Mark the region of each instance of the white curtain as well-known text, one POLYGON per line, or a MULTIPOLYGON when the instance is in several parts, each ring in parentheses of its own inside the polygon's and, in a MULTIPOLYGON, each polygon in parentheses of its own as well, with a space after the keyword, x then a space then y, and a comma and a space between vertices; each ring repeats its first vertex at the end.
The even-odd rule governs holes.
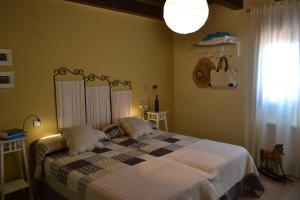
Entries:
POLYGON ((87 123, 92 125, 94 127, 92 128, 101 129, 110 124, 111 124, 111 120, 110 101, 110 87, 108 86, 101 86, 99 87, 86 87, 86 97, 87 103, 86 101, 87 107, 87 123))
POLYGON ((246 143, 249 150, 259 163, 260 157, 260 149, 264 149, 271 150, 275 144, 284 144, 284 167, 287 173, 298 176, 300 175, 300 74, 300 43, 299 39, 300 33, 300 11, 299 3, 295 0, 288 0, 281 2, 257 5, 251 9, 251 23, 250 56, 250 66, 251 86, 250 90, 248 115, 246 116, 247 122, 247 126, 246 143))
POLYGON ((56 108, 57 110, 58 128, 65 128, 77 125, 86 124, 85 102, 84 81, 57 81, 55 82, 56 86, 56 101, 57 105, 56 108))
POLYGON ((112 92, 112 118, 114 122, 117 118, 128 117, 132 115, 132 92, 130 91, 115 91, 117 92, 112 92))

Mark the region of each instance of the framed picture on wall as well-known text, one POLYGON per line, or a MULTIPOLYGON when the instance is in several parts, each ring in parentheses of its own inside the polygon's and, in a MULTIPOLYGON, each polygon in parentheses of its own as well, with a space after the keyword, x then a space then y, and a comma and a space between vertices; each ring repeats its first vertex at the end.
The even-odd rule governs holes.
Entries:
POLYGON ((0 66, 11 66, 12 64, 12 53, 11 49, 0 49, 0 66))
POLYGON ((0 72, 0 88, 13 88, 15 87, 14 72, 9 72, 5 71, 7 72, 0 72))

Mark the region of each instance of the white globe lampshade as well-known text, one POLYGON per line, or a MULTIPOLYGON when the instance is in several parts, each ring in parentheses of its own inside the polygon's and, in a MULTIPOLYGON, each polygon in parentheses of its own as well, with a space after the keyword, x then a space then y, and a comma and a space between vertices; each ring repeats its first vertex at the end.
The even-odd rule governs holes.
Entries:
POLYGON ((186 34, 194 32, 198 30, 203 26, 206 21, 208 17, 209 11, 208 5, 206 0, 166 0, 164 7, 164 19, 168 27, 173 31, 182 34, 186 34))

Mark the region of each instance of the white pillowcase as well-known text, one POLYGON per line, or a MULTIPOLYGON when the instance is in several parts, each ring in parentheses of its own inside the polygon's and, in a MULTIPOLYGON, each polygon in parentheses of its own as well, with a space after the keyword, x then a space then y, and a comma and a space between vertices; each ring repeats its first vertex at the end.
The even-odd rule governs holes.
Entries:
POLYGON ((76 126, 69 128, 65 128, 60 130, 64 138, 69 149, 68 155, 72 156, 88 151, 90 151, 97 147, 98 148, 103 148, 104 146, 98 139, 96 135, 94 130, 93 130, 91 125, 79 125, 81 126, 76 126))
POLYGON ((118 120, 124 130, 128 133, 130 138, 135 139, 144 136, 154 134, 154 130, 150 127, 148 123, 141 119, 137 117, 129 117, 125 118, 122 118, 118 120))
POLYGON ((94 133, 95 133, 99 141, 100 139, 101 141, 104 140, 108 140, 109 138, 108 137, 104 132, 97 129, 94 129, 94 133))

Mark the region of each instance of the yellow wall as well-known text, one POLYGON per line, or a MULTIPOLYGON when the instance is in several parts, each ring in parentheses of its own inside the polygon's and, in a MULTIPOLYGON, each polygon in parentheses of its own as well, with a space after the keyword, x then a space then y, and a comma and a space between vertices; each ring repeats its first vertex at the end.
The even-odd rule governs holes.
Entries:
POLYGON ((0 89, 0 130, 16 127, 21 127, 22 121, 27 115, 33 113, 38 115, 42 121, 42 127, 33 129, 28 121, 27 128, 30 132, 29 139, 30 141, 56 132, 56 122, 52 73, 55 68, 63 66, 71 68, 80 67, 88 73, 106 74, 114 78, 131 80, 133 84, 133 105, 135 109, 135 114, 139 114, 137 108, 141 100, 147 100, 149 104, 153 103, 151 89, 152 84, 158 84, 161 109, 171 111, 169 117, 169 124, 172 128, 173 100, 173 34, 167 28, 162 21, 108 10, 81 5, 60 0, 0 0, 0 22, 1 26, 0 35, 0 48, 8 48, 13 50, 13 67, 0 67, 0 71, 15 71, 16 87, 13 89, 0 89))
MULTIPOLYGON (((210 5, 210 14, 206 25, 199 31, 193 34, 185 35, 172 34, 162 21, 108 10, 81 5, 60 0, 0 0, 0 20, 2 27, 0 33, 0 48, 8 48, 13 50, 13 67, 0 67, 0 71, 15 71, 16 89, 0 89, 0 130, 15 127, 20 127, 25 116, 32 113, 37 114, 42 120, 42 127, 33 129, 28 121, 27 128, 30 132, 30 141, 56 132, 56 123, 52 72, 56 67, 65 66, 71 68, 80 67, 88 73, 109 74, 112 78, 127 79, 133 82, 134 99, 133 103, 136 109, 142 99, 152 103, 151 85, 155 83, 160 86, 159 96, 162 110, 170 110, 169 118, 169 126, 173 126, 172 119, 174 115, 174 130, 180 133, 232 143, 239 144, 244 144, 244 123, 247 80, 248 57, 248 25, 249 15, 242 10, 238 11, 233 11, 218 5, 210 5), (226 30, 241 40, 240 57, 233 57, 229 59, 230 65, 238 70, 238 88, 234 90, 222 90, 200 89, 195 86, 192 79, 192 72, 201 52, 201 48, 190 49, 190 45, 197 42, 207 34, 226 30)), ((250 6, 250 0, 245 1, 246 8, 250 6)), ((12 165, 14 159, 10 159, 7 165, 12 165)), ((212 60, 217 64, 217 58, 212 60)), ((134 114, 138 114, 137 108, 134 114)))
MULTIPOLYGON (((175 110, 174 119, 175 131, 203 138, 207 138, 220 141, 237 144, 244 144, 244 131, 245 99, 247 84, 247 70, 248 66, 247 62, 248 42, 248 21, 249 16, 244 10, 234 11, 218 5, 212 5, 210 8, 210 14, 208 20, 203 28, 199 31, 193 34, 187 35, 181 35, 175 34, 174 39, 174 90, 175 110), (219 31, 226 31, 239 38, 241 43, 240 48, 240 57, 234 56, 228 59, 230 66, 238 70, 238 87, 233 90, 221 90, 203 89, 197 88, 192 79, 192 73, 201 53, 206 48, 189 48, 190 45, 199 42, 207 33, 214 33, 219 31)), ((214 51, 217 51, 217 48, 208 50, 208 53, 215 57, 214 51)), ((217 66, 217 58, 211 58, 217 66)), ((233 47, 225 47, 233 52, 233 47)))
POLYGON ((43 135, 55 132, 56 125, 52 73, 55 68, 62 66, 72 68, 79 67, 89 72, 109 75, 113 78, 126 79, 131 80, 133 84, 134 100, 135 109, 141 100, 151 100, 151 85, 155 83, 159 85, 159 94, 162 109, 172 110, 173 95, 172 42, 172 34, 164 25, 162 21, 96 8, 58 0, 36 0, 24 1, 0 0, 0 19, 3 26, 0 33, 0 48, 11 48, 13 52, 13 67, 0 67, 1 71, 15 71, 16 89, 0 89, 0 96, 1 101, 0 108, 1 112, 0 129, 15 127, 20 127, 23 119, 27 114, 36 113, 42 120, 42 126, 40 130, 30 136, 31 139, 38 138, 43 135))

